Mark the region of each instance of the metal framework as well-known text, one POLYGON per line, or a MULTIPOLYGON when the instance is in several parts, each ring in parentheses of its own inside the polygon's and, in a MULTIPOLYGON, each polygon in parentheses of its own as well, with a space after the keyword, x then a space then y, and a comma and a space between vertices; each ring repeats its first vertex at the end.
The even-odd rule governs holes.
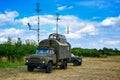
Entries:
POLYGON ((58 34, 58 20, 61 20, 59 18, 59 14, 57 12, 56 14, 56 34, 58 34))
POLYGON ((37 33, 38 37, 38 44, 39 46, 40 36, 40 15, 39 17, 40 13, 40 10, 41 12, 40 7, 40 3, 36 3, 37 10, 36 8, 35 11, 37 12, 38 16, 38 21, 37 25, 38 23, 38 28, 36 29, 32 29, 30 23, 28 23, 29 29, 30 30, 36 30, 38 34, 37 33))

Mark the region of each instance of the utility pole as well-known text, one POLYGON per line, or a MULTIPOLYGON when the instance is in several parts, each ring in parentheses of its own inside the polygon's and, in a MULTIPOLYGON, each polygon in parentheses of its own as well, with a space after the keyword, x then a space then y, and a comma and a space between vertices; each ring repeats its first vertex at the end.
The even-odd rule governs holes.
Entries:
POLYGON ((38 44, 39 46, 40 36, 39 38, 40 34, 40 17, 39 17, 41 9, 40 11, 40 3, 36 3, 36 7, 38 7, 34 10, 37 12, 38 16, 38 24, 37 22, 38 26, 37 29, 32 29, 30 23, 28 23, 29 29, 30 30, 36 30, 38 34, 37 33, 38 39, 38 44))

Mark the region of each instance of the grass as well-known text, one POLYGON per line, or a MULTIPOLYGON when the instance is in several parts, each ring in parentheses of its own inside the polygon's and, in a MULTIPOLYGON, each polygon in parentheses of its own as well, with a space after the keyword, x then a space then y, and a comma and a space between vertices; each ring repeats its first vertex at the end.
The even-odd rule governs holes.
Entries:
POLYGON ((24 62, 13 63, 11 62, 4 62, 0 61, 0 68, 13 67, 20 66, 24 65, 24 62))
POLYGON ((120 56, 107 56, 107 58, 95 58, 87 57, 83 57, 83 64, 80 66, 73 66, 73 64, 71 63, 68 64, 68 69, 64 70, 59 69, 59 67, 57 68, 53 68, 53 69, 52 73, 48 75, 49 74, 44 73, 44 72, 43 68, 42 70, 37 69, 33 71, 35 72, 28 72, 26 66, 19 66, 19 65, 16 67, 8 68, 10 67, 6 68, 0 68, 0 80, 120 80, 120 56))

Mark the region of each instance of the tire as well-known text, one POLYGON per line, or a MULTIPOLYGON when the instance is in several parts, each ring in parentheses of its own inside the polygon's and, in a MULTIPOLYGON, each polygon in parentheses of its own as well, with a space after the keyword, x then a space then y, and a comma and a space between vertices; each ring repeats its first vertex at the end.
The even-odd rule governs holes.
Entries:
POLYGON ((73 65, 75 66, 79 66, 81 63, 77 61, 73 61, 73 65))
POLYGON ((30 72, 31 72, 35 69, 33 67, 29 66, 27 66, 27 70, 30 72))
POLYGON ((80 62, 79 65, 82 65, 82 62, 80 62))
POLYGON ((51 73, 52 71, 52 63, 48 63, 48 65, 46 67, 46 73, 51 73))
POLYGON ((61 65, 60 66, 61 69, 67 69, 67 61, 63 61, 63 64, 61 65))

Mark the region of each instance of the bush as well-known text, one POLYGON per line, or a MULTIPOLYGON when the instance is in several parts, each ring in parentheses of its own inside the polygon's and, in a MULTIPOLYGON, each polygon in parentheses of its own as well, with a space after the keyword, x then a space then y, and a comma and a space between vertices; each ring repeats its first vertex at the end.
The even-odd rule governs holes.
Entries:
POLYGON ((37 47, 35 41, 31 40, 33 41, 29 40, 26 40, 28 41, 24 44, 22 44, 22 42, 20 38, 18 38, 18 41, 13 43, 11 39, 12 38, 8 38, 8 41, 2 44, 0 44, 0 59, 3 57, 8 57, 8 60, 13 63, 17 62, 18 61, 22 61, 24 56, 32 54, 34 54, 37 47))
POLYGON ((92 57, 96 57, 109 56, 120 55, 120 51, 115 48, 116 49, 113 49, 109 48, 111 49, 107 48, 103 47, 105 48, 99 50, 95 49, 88 49, 78 48, 74 48, 71 50, 73 54, 74 52, 74 54, 79 56, 92 57))

